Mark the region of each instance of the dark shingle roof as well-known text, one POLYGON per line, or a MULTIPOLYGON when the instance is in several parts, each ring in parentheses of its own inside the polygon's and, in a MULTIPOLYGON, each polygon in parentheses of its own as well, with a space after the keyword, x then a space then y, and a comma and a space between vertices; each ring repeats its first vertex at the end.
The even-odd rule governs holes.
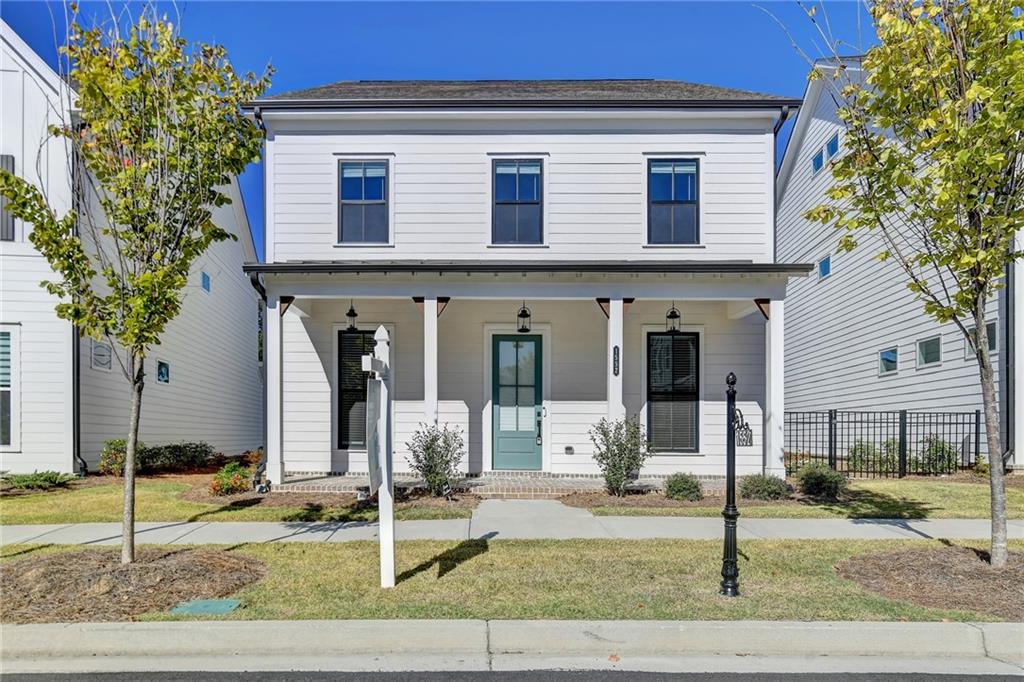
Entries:
POLYGON ((607 80, 488 80, 442 81, 438 80, 344 81, 270 96, 254 104, 270 106, 301 102, 305 104, 366 107, 371 105, 434 106, 459 104, 476 105, 523 105, 530 106, 553 105, 667 105, 684 106, 689 104, 752 105, 791 105, 799 103, 797 99, 704 84, 652 79, 607 80))

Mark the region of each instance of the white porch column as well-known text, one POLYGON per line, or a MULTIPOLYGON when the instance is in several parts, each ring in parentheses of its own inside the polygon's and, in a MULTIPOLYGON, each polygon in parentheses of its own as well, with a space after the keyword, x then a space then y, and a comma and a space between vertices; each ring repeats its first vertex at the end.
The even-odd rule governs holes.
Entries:
MULTIPOLYGON (((1014 308, 1012 313, 1013 327, 1012 352, 1010 356, 1013 362, 1011 370, 1013 374, 1012 390, 1013 394, 1013 413, 1008 416, 1013 423, 1013 441, 1003 447, 1012 447, 1014 452, 1011 463, 1017 467, 1024 465, 1024 262, 1018 260, 1014 265, 1012 303, 1014 308)), ((1016 236, 1017 250, 1024 249, 1024 234, 1018 232, 1016 236)), ((1001 376, 1000 381, 1006 381, 1001 376)), ((990 456, 989 463, 993 462, 990 456)))
POLYGON ((765 431, 764 437, 765 457, 765 473, 781 477, 785 477, 784 447, 784 300, 772 300, 770 304, 769 319, 766 323, 766 395, 764 415, 765 431))
POLYGON ((265 315, 266 332, 264 353, 266 372, 266 391, 267 477, 271 484, 280 484, 283 480, 284 467, 283 463, 282 418, 282 378, 283 364, 282 351, 283 325, 280 296, 268 294, 265 315))
POLYGON ((423 305, 424 399, 424 422, 429 425, 438 423, 438 303, 436 295, 424 297, 423 305))
POLYGON ((607 415, 609 420, 621 419, 625 413, 623 397, 623 347, 624 309, 622 296, 611 298, 609 302, 607 329, 608 346, 607 351, 607 415))

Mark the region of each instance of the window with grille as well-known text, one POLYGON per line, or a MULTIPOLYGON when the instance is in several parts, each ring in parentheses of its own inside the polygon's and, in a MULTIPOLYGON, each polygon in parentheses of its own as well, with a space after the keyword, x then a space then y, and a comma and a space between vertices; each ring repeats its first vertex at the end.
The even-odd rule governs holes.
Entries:
POLYGON ((687 160, 653 160, 649 160, 648 196, 648 244, 699 244, 698 193, 698 161, 693 159, 687 160))
POLYGON ((493 175, 492 244, 543 244, 543 217, 542 161, 538 160, 507 160, 493 161, 493 175))
POLYGON ((677 452, 696 452, 698 448, 699 394, 699 337, 697 333, 674 332, 653 332, 647 334, 647 388, 648 438, 657 452, 670 453, 677 452))
POLYGON ((377 161, 339 161, 340 184, 339 229, 339 241, 345 244, 356 243, 385 243, 389 242, 388 175, 388 162, 384 160, 377 161))

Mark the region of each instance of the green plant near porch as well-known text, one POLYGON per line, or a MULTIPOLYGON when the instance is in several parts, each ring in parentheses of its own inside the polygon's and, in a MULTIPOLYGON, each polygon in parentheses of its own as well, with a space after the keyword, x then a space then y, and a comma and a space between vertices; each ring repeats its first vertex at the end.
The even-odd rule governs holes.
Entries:
POLYGON ((430 493, 435 496, 442 496, 448 488, 451 481, 459 477, 458 465, 465 455, 465 447, 461 429, 446 424, 441 426, 421 424, 406 446, 410 453, 407 460, 411 468, 423 478, 430 493))
POLYGON ((608 492, 616 496, 625 496, 630 478, 638 473, 643 464, 655 451, 648 440, 645 430, 637 418, 628 416, 617 420, 601 419, 589 432, 590 438, 594 445, 594 458, 602 472, 608 492))

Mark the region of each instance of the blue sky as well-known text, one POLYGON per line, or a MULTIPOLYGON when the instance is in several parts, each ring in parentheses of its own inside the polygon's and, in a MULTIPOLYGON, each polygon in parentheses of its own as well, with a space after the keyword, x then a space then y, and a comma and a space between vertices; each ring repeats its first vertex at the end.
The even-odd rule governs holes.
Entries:
MULTIPOLYGON (((661 78, 700 82, 799 97, 805 89, 807 65, 791 45, 789 37, 763 9, 775 15, 811 55, 817 57, 814 28, 794 1, 642 2, 435 2, 424 0, 411 2, 200 2, 179 1, 183 34, 190 40, 224 44, 237 71, 259 71, 270 61, 276 70, 271 92, 281 92, 340 80, 399 79, 661 78)), ((0 16, 50 64, 56 61, 53 14, 62 26, 63 10, 61 3, 0 1, 0 16)), ((263 200, 260 168, 256 164, 240 179, 258 251, 262 251, 263 200)), ((827 2, 827 12, 834 34, 857 46, 859 1, 827 2)), ((82 2, 82 13, 106 12, 106 3, 82 2)), ((867 31, 870 25, 862 13, 860 25, 867 31)))

